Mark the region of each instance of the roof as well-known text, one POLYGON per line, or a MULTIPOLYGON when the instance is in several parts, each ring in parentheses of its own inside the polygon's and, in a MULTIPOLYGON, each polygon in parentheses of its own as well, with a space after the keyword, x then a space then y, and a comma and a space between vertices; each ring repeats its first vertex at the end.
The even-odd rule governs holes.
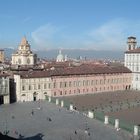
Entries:
POLYGON ((28 72, 22 72, 18 74, 20 74, 22 78, 41 78, 46 77, 59 76, 63 76, 80 75, 84 75, 101 74, 105 74, 122 73, 131 73, 131 71, 127 68, 123 66, 100 66, 84 64, 83 65, 75 67, 58 68, 58 69, 56 68, 43 71, 31 71, 27 73, 28 72))
POLYGON ((20 45, 24 45, 28 44, 28 41, 27 41, 25 36, 24 36, 21 41, 20 45))
POLYGON ((0 78, 3 77, 8 77, 9 75, 5 73, 3 74, 4 73, 0 73, 0 78))
POLYGON ((125 53, 140 53, 140 48, 138 46, 138 48, 131 50, 126 51, 125 53))
POLYGON ((131 36, 129 37, 127 38, 129 39, 136 39, 136 37, 131 36))

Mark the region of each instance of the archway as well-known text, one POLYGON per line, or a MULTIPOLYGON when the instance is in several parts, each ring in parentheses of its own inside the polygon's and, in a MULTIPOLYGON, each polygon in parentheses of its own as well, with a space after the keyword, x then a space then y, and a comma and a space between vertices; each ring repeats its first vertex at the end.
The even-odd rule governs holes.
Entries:
POLYGON ((0 105, 3 104, 4 104, 4 97, 2 96, 0 96, 0 105))
POLYGON ((45 99, 48 100, 48 97, 47 92, 44 92, 45 99))
POLYGON ((37 94, 39 93, 34 92, 33 95, 33 101, 36 101, 37 99, 37 94))

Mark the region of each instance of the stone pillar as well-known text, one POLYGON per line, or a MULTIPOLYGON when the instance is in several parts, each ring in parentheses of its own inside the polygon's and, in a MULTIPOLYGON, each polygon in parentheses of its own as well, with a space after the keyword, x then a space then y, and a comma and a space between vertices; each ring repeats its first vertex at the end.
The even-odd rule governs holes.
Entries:
POLYGON ((4 102, 4 104, 9 104, 9 95, 5 96, 3 96, 4 102))
POLYGON ((73 107, 72 103, 71 105, 70 103, 70 108, 69 108, 71 111, 74 110, 73 107))
POLYGON ((135 125, 134 128, 134 135, 137 136, 138 136, 138 126, 135 125))
POLYGON ((51 97, 49 95, 48 100, 50 103, 51 101, 51 97))
POLYGON ((88 117, 90 118, 94 118, 94 113, 90 111, 88 111, 88 117))
POLYGON ((109 117, 107 116, 105 116, 104 124, 109 124, 109 117))
POLYGON ((64 101, 62 99, 61 103, 61 107, 64 107, 64 101))
POLYGON ((117 129, 118 131, 119 127, 119 119, 115 119, 115 129, 117 129))
POLYGON ((59 105, 59 99, 56 99, 56 105, 59 105))

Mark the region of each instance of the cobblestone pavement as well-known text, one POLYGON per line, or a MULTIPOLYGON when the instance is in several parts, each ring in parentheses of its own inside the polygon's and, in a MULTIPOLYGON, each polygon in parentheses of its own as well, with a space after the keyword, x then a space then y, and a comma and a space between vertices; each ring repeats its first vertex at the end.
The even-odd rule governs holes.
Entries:
POLYGON ((37 102, 15 103, 10 105, 1 105, 0 108, 0 131, 3 133, 7 132, 7 135, 11 136, 15 138, 20 138, 28 140, 34 139, 35 140, 130 140, 134 139, 132 135, 123 130, 117 131, 112 127, 108 125, 107 126, 100 122, 86 117, 81 114, 75 113, 55 105, 56 104, 49 103, 46 101, 42 101, 40 102, 41 103, 37 102))

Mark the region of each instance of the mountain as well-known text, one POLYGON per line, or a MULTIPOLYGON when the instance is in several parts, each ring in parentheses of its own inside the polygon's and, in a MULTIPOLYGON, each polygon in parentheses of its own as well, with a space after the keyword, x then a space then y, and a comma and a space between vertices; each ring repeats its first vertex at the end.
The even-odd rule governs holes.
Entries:
MULTIPOLYGON (((81 58, 81 56, 84 60, 85 58, 88 59, 110 59, 123 60, 124 58, 124 52, 122 51, 115 51, 105 50, 106 51, 101 50, 103 51, 99 50, 101 51, 95 50, 91 50, 75 49, 62 49, 62 53, 63 55, 67 55, 70 58, 81 58)), ((59 50, 57 49, 54 49, 50 50, 38 50, 32 51, 37 54, 39 58, 54 59, 57 57, 59 50)), ((14 51, 15 53, 15 50, 11 48, 4 48, 5 54, 6 57, 11 58, 11 55, 14 51)))

